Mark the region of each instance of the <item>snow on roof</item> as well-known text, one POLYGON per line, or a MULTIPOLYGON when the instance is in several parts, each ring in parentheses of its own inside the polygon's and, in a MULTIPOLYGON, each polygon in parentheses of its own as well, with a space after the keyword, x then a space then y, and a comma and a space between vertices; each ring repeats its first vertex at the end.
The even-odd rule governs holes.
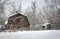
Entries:
POLYGON ((52 24, 50 23, 46 23, 42 25, 45 26, 48 24, 52 24))
POLYGON ((15 13, 8 16, 8 17, 12 16, 18 13, 15 13))
MULTIPOLYGON (((12 13, 14 14, 10 14, 8 17, 12 16, 18 13, 12 13)), ((23 15, 25 14, 21 13, 19 14, 23 14, 23 15)))

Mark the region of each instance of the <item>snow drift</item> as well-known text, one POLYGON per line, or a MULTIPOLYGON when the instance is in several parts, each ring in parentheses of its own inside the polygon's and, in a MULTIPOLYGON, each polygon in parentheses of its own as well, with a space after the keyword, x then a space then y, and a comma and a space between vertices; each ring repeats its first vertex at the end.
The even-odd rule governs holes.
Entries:
POLYGON ((0 35, 0 39, 60 39, 60 30, 47 30, 43 31, 23 31, 11 32, 1 32, 0 35))

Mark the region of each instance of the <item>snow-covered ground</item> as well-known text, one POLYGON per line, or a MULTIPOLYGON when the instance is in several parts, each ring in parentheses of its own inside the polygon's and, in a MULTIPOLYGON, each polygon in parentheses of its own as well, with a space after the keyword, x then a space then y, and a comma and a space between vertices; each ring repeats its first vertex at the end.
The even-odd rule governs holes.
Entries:
POLYGON ((42 30, 44 31, 23 31, 11 32, 0 32, 0 39, 60 39, 60 30, 44 30, 46 31, 42 30))

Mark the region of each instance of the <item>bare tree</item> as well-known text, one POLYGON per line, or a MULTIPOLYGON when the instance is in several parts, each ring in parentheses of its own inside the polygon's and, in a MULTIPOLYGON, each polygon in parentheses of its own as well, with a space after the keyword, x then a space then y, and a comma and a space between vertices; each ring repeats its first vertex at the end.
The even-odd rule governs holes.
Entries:
POLYGON ((35 1, 31 3, 31 7, 30 5, 27 10, 24 11, 26 11, 25 14, 26 15, 27 15, 29 21, 31 26, 31 28, 33 31, 36 27, 35 28, 36 24, 36 7, 37 9, 36 5, 36 1, 35 1))
POLYGON ((4 5, 9 1, 7 0, 0 0, 0 24, 4 24, 5 18, 4 9, 4 5))
POLYGON ((31 8, 32 10, 32 14, 31 12, 32 16, 32 28, 35 29, 36 21, 36 1, 34 1, 35 2, 32 2, 31 8))
POLYGON ((11 6, 13 9, 12 13, 15 13, 17 11, 21 13, 22 12, 21 9, 22 5, 20 0, 20 3, 17 3, 17 5, 15 5, 15 2, 11 3, 11 6), (18 8, 17 9, 17 7, 18 7, 18 8))
POLYGON ((57 9, 58 11, 60 4, 59 6, 60 2, 59 0, 52 0, 48 1, 50 0, 45 0, 46 5, 47 3, 47 8, 43 7, 45 8, 45 12, 47 16, 48 22, 52 23, 53 24, 55 29, 58 29, 59 25, 58 18, 59 20, 57 13, 58 12, 57 9))

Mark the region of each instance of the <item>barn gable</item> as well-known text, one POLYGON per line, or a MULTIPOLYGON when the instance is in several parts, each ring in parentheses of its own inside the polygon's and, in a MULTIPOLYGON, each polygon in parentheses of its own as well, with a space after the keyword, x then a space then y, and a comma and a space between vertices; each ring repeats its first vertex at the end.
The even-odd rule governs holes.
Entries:
POLYGON ((7 30, 19 30, 17 29, 24 30, 29 30, 30 29, 29 25, 29 21, 28 21, 27 17, 19 13, 18 13, 14 15, 9 17, 8 21, 9 22, 5 25, 7 30))

